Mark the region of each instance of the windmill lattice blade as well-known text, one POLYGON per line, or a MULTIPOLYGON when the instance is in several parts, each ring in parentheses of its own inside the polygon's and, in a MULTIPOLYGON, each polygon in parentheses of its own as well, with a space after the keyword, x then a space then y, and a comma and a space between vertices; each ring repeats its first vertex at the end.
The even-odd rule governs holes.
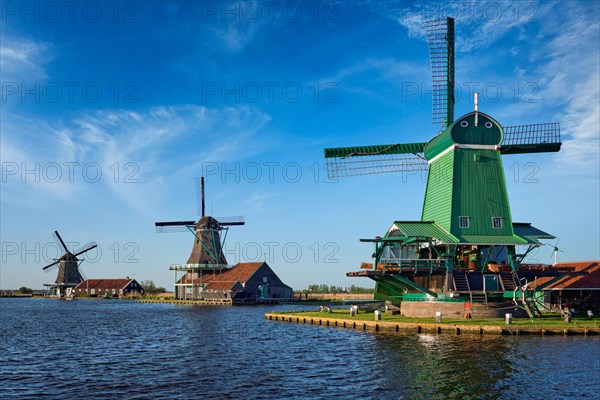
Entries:
POLYGON ((54 233, 55 236, 59 241, 62 245, 65 252, 69 252, 68 248, 67 247, 58 232, 58 231, 55 230, 54 233))
POLYGON ((218 222, 220 226, 232 226, 245 225, 244 216, 230 216, 228 217, 214 217, 218 222))
POLYGON ((168 222, 155 222, 156 227, 183 226, 183 227, 191 225, 194 226, 196 223, 196 221, 170 221, 168 222))
POLYGON ((60 260, 58 260, 44 267, 43 268, 44 271, 46 271, 50 268, 57 266, 59 264, 60 260))
POLYGON ((503 127, 504 133, 504 137, 501 146, 501 150, 502 154, 515 154, 545 152, 555 152, 560 150, 561 145, 560 130, 560 126, 558 122, 546 123, 503 127))
POLYGON ((442 123, 442 130, 454 122, 454 59, 455 55, 454 48, 454 19, 450 18, 426 21, 426 29, 430 53, 430 57, 432 73, 432 123, 442 123))
POLYGON ((360 146, 333 148, 328 148, 324 149, 324 154, 325 158, 339 158, 354 157, 374 155, 395 154, 411 154, 422 153, 427 143, 425 142, 418 143, 412 143, 394 144, 382 145, 360 146))
POLYGON ((156 232, 159 233, 171 233, 188 231, 188 227, 194 227, 197 221, 171 221, 169 222, 155 222, 156 232))
POLYGON ((97 247, 97 244, 95 243, 89 243, 85 248, 79 251, 75 254, 73 255, 76 257, 84 253, 97 247))
POLYGON ((428 169, 428 165, 422 154, 381 154, 377 155, 370 155, 350 157, 339 157, 333 158, 327 161, 327 172, 330 179, 353 176, 395 172, 413 173, 417 171, 424 171, 428 169))
MULTIPOLYGON (((188 226, 158 226, 156 228, 156 232, 159 233, 174 233, 185 232, 189 232, 188 226)), ((190 225, 189 227, 193 229, 193 225, 190 225)))

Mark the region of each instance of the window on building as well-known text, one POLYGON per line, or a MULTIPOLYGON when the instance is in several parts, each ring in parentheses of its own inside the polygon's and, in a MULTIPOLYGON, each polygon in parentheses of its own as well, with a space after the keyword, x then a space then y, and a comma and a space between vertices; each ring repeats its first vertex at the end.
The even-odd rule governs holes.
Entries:
POLYGON ((492 220, 493 224, 493 228, 497 228, 498 229, 502 228, 502 218, 500 217, 493 217, 492 220))
POLYGON ((268 277, 264 276, 263 279, 263 283, 268 283, 268 277))
POLYGON ((470 226, 469 216, 459 216, 459 224, 460 228, 469 228, 470 226))

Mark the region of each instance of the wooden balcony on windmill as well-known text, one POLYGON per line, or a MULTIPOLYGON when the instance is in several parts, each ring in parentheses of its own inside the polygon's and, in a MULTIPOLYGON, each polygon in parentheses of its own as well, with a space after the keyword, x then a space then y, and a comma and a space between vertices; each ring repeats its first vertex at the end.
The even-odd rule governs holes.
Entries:
MULTIPOLYGON (((362 262, 360 266, 361 269, 373 269, 373 263, 370 263, 362 262)), ((377 266, 377 270, 382 270, 384 269, 384 265, 382 264, 378 264, 377 266)))

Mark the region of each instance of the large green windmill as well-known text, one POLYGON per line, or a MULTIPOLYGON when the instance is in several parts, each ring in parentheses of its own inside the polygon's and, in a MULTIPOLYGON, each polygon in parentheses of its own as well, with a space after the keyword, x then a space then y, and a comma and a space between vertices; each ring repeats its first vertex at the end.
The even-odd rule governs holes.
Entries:
POLYGON ((375 243, 374 264, 363 264, 364 271, 347 273, 351 276, 368 276, 376 281, 376 298, 399 302, 405 300, 436 300, 455 301, 459 299, 482 302, 514 296, 529 271, 520 271, 521 260, 534 248, 541 245, 538 239, 550 239, 554 237, 525 223, 513 223, 502 163, 502 155, 559 151, 561 146, 559 123, 551 123, 515 126, 503 126, 490 116, 478 111, 476 93, 474 111, 454 120, 454 19, 448 18, 426 23, 433 79, 433 123, 441 123, 441 130, 428 142, 379 145, 325 149, 329 177, 333 178, 376 173, 429 170, 421 221, 395 221, 383 237, 360 240, 375 243), (525 246, 521 255, 517 253, 518 246, 525 246))

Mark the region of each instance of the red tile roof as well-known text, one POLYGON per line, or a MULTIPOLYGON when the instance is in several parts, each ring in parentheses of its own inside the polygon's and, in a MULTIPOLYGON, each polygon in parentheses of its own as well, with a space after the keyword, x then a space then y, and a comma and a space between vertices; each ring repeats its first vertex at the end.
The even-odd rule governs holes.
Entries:
POLYGON ((134 279, 128 278, 122 279, 89 279, 82 282, 76 287, 76 289, 80 288, 99 289, 124 289, 134 279))
MULTIPOLYGON (((219 277, 219 280, 226 281, 238 281, 243 284, 250 279, 253 274, 265 263, 263 262, 247 262, 245 263, 239 263, 234 266, 230 269, 225 271, 217 276, 219 277)), ((212 275, 210 279, 214 279, 212 275)))
MULTIPOLYGON (((223 282, 240 282, 242 285, 251 278, 254 273, 265 263, 263 262, 248 262, 244 263, 239 263, 231 268, 219 273, 210 273, 202 276, 201 280, 199 279, 194 279, 193 284, 213 282, 213 280, 223 282)), ((185 276, 177 283, 187 284, 191 284, 193 281, 185 276)), ((228 288, 224 290, 230 289, 228 288)))
MULTIPOLYGON (((585 262, 577 262, 571 263, 567 262, 555 264, 552 268, 560 270, 571 270, 575 272, 586 272, 588 275, 567 276, 548 286, 545 290, 575 290, 596 289, 600 289, 600 261, 589 261, 585 262)), ((551 277, 543 277, 537 279, 537 285, 540 285, 554 279, 551 277)))

